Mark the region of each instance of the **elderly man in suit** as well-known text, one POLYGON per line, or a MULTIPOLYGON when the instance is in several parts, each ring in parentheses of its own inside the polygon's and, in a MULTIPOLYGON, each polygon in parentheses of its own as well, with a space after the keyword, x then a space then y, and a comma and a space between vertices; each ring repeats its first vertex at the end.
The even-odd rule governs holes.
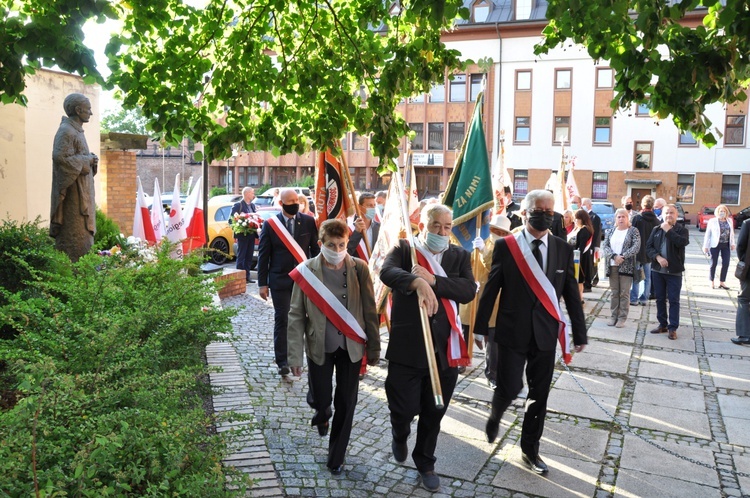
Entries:
MULTIPOLYGON (((239 270, 245 270, 246 274, 246 281, 249 283, 254 283, 250 276, 250 271, 252 267, 252 263, 257 235, 253 234, 244 235, 240 234, 233 234, 237 244, 237 259, 236 268, 239 270)), ((255 196, 253 187, 243 187, 242 192, 243 198, 232 206, 229 220, 231 221, 235 213, 254 213, 258 211, 253 201, 255 196)))
POLYGON ((475 297, 476 285, 471 269, 470 254, 465 249, 448 243, 452 225, 452 212, 446 205, 429 203, 422 211, 419 224, 420 233, 415 242, 419 264, 413 264, 408 243, 403 239, 387 255, 380 273, 380 280, 392 290, 391 335, 386 357, 389 361, 385 386, 392 427, 392 450, 396 462, 404 462, 407 457, 407 441, 414 417, 419 416, 416 441, 412 456, 425 488, 433 492, 439 490, 440 482, 434 471, 436 459, 434 455, 441 423, 457 381, 459 365, 467 365, 469 361, 457 316, 457 305, 468 303, 475 297), (424 307, 430 316, 429 323, 441 383, 444 408, 436 408, 432 391, 420 315, 419 307, 424 307), (463 351, 456 351, 458 345, 464 345, 463 351))
POLYGON ((319 254, 317 227, 312 217, 298 213, 299 209, 297 193, 292 189, 283 189, 280 194, 279 204, 282 208, 282 212, 264 222, 260 237, 258 263, 258 276, 259 296, 266 301, 270 293, 274 308, 274 352, 279 375, 284 377, 289 375, 287 334, 288 320, 293 284, 289 273, 300 263, 319 254))
POLYGON ((527 195, 522 204, 522 211, 527 218, 525 228, 513 236, 500 239, 495 244, 490 273, 479 303, 475 325, 475 334, 488 335, 488 324, 500 288, 510 288, 512 292, 501 292, 496 320, 495 339, 499 346, 497 370, 497 386, 493 395, 491 412, 486 425, 486 436, 491 443, 498 436, 500 419, 523 387, 522 376, 525 365, 529 391, 522 429, 521 446, 524 463, 537 474, 546 474, 549 470, 539 455, 539 444, 543 432, 547 401, 554 369, 556 344, 567 331, 559 303, 560 297, 564 298, 572 326, 573 338, 576 352, 583 351, 587 338, 585 321, 574 271, 573 248, 563 240, 548 233, 553 221, 554 196, 546 190, 534 190, 527 195))

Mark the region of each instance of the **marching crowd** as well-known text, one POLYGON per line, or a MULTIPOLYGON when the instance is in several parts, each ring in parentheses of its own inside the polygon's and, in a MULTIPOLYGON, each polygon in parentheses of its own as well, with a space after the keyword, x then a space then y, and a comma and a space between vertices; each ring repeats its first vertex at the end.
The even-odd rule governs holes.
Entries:
MULTIPOLYGON (((572 353, 584 351, 587 339, 582 295, 598 283, 598 260, 602 257, 611 288, 611 327, 626 327, 629 306, 647 304, 652 288, 656 300, 658 324, 650 333, 666 333, 670 340, 678 337, 680 297, 688 233, 677 221, 676 206, 646 195, 637 212, 627 196, 615 215, 615 226, 602 236, 602 225, 588 198, 571 197, 571 211, 554 212, 555 197, 546 190, 530 191, 519 207, 507 190, 500 196, 501 213, 490 218, 490 236, 472 241, 480 262, 472 267, 471 252, 451 242, 452 210, 441 203, 426 203, 419 214, 418 234, 401 239, 386 255, 377 277, 391 292, 385 389, 390 413, 393 458, 398 462, 406 461, 412 420, 417 417, 416 439, 411 454, 425 489, 434 492, 441 488, 434 457, 440 429, 461 369, 470 363, 468 342, 473 331, 475 347, 487 350, 485 375, 494 392, 485 430, 489 442, 496 440, 502 415, 523 388, 524 371, 529 389, 520 442, 523 462, 534 472, 544 475, 549 471, 539 453, 558 342, 567 363, 572 353), (563 301, 568 317, 560 310, 563 301)), ((322 437, 330 433, 327 467, 333 475, 342 474, 358 396, 359 383, 366 364, 376 365, 380 358, 380 323, 369 265, 363 259, 362 246, 373 247, 378 239, 385 194, 362 193, 359 198, 359 215, 349 223, 334 218, 317 225, 313 217, 299 211, 306 202, 292 189, 282 189, 277 202, 283 211, 264 222, 260 235, 257 274, 259 297, 272 300, 274 311, 274 353, 279 375, 300 377, 306 365, 308 378, 307 402, 313 410, 311 424, 322 437)), ((744 260, 750 237, 750 222, 743 225, 737 246, 726 206, 719 206, 707 229, 703 250, 712 257, 710 276, 713 287, 719 255, 722 259, 718 287, 725 289, 730 250, 737 249, 740 260, 744 260)), ((735 344, 750 344, 750 284, 741 279, 735 344)), ((252 210, 250 194, 234 206, 239 211, 252 210)), ((238 268, 249 269, 243 249, 238 268)))

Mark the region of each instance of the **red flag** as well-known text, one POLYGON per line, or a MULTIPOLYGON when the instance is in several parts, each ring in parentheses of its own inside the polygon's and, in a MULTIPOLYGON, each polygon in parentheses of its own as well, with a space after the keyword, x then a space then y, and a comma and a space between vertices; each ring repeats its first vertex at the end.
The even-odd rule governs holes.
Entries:
POLYGON ((352 203, 352 193, 349 192, 347 179, 348 173, 337 158, 329 151, 319 152, 316 170, 315 192, 314 196, 316 208, 316 221, 319 226, 324 220, 339 218, 344 220, 354 214, 354 207, 352 203))
POLYGON ((186 254, 205 245, 207 239, 204 220, 202 176, 193 188, 186 202, 185 215, 187 239, 183 243, 183 249, 186 254))
POLYGON ((146 204, 140 177, 137 177, 137 195, 134 219, 133 228, 133 236, 149 244, 155 244, 156 240, 149 210, 146 204))

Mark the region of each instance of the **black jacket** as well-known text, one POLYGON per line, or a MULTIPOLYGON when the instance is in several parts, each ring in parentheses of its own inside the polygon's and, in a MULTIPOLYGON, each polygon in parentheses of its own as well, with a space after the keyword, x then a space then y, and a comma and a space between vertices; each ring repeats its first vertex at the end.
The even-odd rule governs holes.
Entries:
POLYGON ((601 218, 593 210, 587 213, 589 214, 594 231, 593 235, 592 248, 597 248, 601 246, 602 238, 602 227, 601 218))
POLYGON ((747 251, 750 250, 750 219, 743 221, 738 239, 736 248, 737 256, 740 261, 744 261, 746 256, 747 251))
POLYGON ((688 230, 682 225, 676 224, 667 233, 659 226, 653 229, 648 239, 646 246, 647 255, 652 262, 652 269, 659 271, 662 268, 656 260, 656 256, 660 254, 660 249, 665 238, 667 242, 666 247, 666 255, 662 254, 660 255, 668 260, 667 273, 674 274, 684 272, 685 252, 685 248, 689 242, 689 237, 688 230))
MULTIPOLYGON (((360 257, 357 253, 356 249, 362 239, 362 233, 356 230, 349 236, 349 241, 347 247, 347 251, 350 255, 356 257, 360 257)), ((372 240, 367 241, 369 245, 371 251, 374 250, 375 246, 379 235, 380 223, 372 221, 372 240)), ((355 217, 356 222, 357 217, 355 217)))
MULTIPOLYGON (((276 233, 267 219, 263 225, 260 236, 258 259, 258 287, 268 286, 272 290, 290 290, 293 286, 293 280, 288 275, 298 264, 295 258, 276 233)), ((308 258, 316 256, 321 252, 318 243, 318 231, 314 219, 310 216, 298 213, 295 217, 294 239, 300 246, 308 258)), ((282 212, 275 216, 284 224, 285 218, 282 212)))
POLYGON ((638 229, 640 235, 641 247, 637 257, 637 261, 642 264, 646 264, 651 262, 651 258, 646 254, 646 245, 651 233, 656 226, 660 225, 660 222, 654 212, 643 210, 632 218, 631 224, 638 229))

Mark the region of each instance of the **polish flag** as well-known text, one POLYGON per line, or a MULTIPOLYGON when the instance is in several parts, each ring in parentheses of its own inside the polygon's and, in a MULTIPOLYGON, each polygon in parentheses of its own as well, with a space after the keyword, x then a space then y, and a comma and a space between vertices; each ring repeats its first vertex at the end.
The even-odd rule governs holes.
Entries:
POLYGON ((193 187, 187 200, 184 212, 187 238, 183 243, 183 249, 186 254, 194 250, 203 246, 207 241, 204 220, 202 177, 200 177, 194 187, 193 187))
POLYGON ((171 207, 165 230, 167 239, 172 243, 175 244, 175 248, 171 255, 175 259, 181 259, 183 254, 182 243, 187 237, 185 221, 183 216, 180 198, 180 175, 176 174, 175 185, 173 190, 171 207))
POLYGON ((165 236, 165 226, 164 211, 158 179, 155 178, 154 185, 154 193, 152 198, 151 215, 151 222, 155 238, 155 239, 159 244, 165 236))
POLYGON ((156 240, 150 215, 145 198, 140 177, 137 177, 137 195, 133 227, 133 235, 143 241, 148 243, 150 245, 155 244, 156 240))

